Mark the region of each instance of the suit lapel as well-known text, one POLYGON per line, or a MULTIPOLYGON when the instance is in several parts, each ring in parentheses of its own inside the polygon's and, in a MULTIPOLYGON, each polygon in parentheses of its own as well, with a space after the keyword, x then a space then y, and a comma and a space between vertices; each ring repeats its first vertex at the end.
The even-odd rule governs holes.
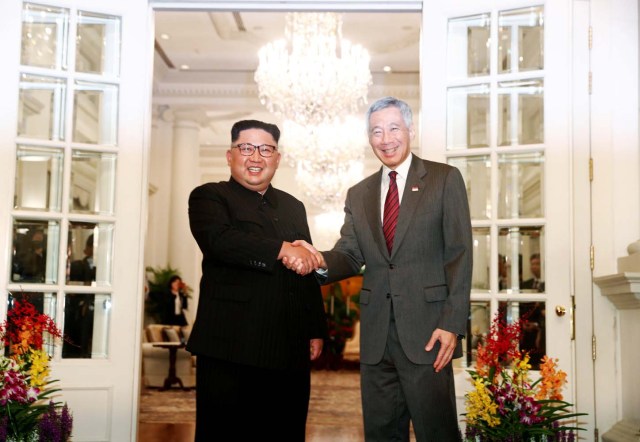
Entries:
POLYGON ((367 221, 374 240, 383 255, 388 259, 388 254, 382 228, 381 215, 381 210, 380 191, 382 167, 373 180, 371 180, 367 187, 367 192, 364 196, 364 204, 367 221))
POLYGON ((423 195, 426 188, 424 177, 427 173, 422 160, 413 155, 402 198, 396 231, 394 239, 394 245, 392 251, 392 258, 394 256, 401 245, 403 239, 407 232, 415 211, 418 206, 419 202, 423 195))

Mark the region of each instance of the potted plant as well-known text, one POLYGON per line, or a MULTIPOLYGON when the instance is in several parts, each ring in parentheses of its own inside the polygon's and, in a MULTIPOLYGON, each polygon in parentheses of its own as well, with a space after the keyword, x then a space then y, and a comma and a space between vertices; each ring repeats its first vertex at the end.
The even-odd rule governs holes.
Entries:
POLYGON ((0 356, 0 441, 32 442, 30 441, 67 442, 71 436, 72 428, 72 417, 66 405, 52 400, 51 395, 59 390, 50 387, 55 381, 49 380, 49 357, 43 345, 49 338, 58 339, 63 336, 51 318, 41 313, 27 299, 19 300, 14 298, 13 307, 7 312, 7 318, 0 326, 0 337, 5 348, 5 355, 0 356))
POLYGON ((359 293, 352 296, 345 292, 342 286, 349 286, 345 280, 328 285, 323 291, 323 296, 328 329, 328 337, 325 341, 323 351, 319 359, 314 363, 314 367, 319 368, 326 368, 335 370, 343 367, 344 352, 347 340, 353 338, 356 323, 359 317, 358 311, 355 307, 359 293))
POLYGON ((544 355, 540 365, 540 378, 532 381, 530 374, 529 354, 518 349, 522 330, 522 320, 508 324, 500 313, 493 319, 488 337, 478 344, 476 370, 469 370, 474 388, 466 396, 466 425, 465 442, 488 442, 501 441, 524 442, 569 441, 575 440, 577 431, 583 429, 576 426, 575 418, 584 414, 570 411, 573 405, 563 400, 562 389, 566 381, 566 373, 558 369, 557 360, 544 355))

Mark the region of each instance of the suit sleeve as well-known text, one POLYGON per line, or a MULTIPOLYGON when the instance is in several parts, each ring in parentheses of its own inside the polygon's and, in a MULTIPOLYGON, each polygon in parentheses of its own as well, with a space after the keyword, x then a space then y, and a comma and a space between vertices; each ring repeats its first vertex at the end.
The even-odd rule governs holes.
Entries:
POLYGON ((443 209, 444 265, 449 294, 444 309, 437 327, 460 335, 465 334, 469 312, 472 275, 472 234, 469 209, 465 184, 458 169, 453 168, 447 175, 444 188, 443 209))
POLYGON ((352 215, 352 193, 349 189, 346 200, 344 209, 345 215, 344 222, 340 232, 340 237, 331 251, 323 252, 323 256, 326 262, 328 271, 325 275, 318 278, 322 284, 325 284, 341 280, 358 274, 365 262, 358 241, 352 215))
POLYGON ((236 265, 256 270, 271 271, 278 262, 277 257, 282 246, 282 240, 238 229, 232 223, 228 206, 231 199, 224 196, 212 186, 204 185, 193 190, 189 198, 189 220, 192 233, 205 258, 231 265, 236 265))

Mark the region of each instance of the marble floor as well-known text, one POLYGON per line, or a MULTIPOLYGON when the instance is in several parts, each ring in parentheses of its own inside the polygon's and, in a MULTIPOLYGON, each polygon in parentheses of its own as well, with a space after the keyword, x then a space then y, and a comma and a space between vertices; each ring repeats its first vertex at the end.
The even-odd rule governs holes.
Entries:
MULTIPOLYGON (((362 421, 359 385, 359 372, 354 370, 320 370, 312 372, 312 384, 310 404, 307 426, 307 442, 340 442, 363 441, 362 421)), ((169 423, 161 422, 151 422, 146 418, 139 425, 139 433, 138 442, 192 442, 194 437, 194 422, 169 423)))

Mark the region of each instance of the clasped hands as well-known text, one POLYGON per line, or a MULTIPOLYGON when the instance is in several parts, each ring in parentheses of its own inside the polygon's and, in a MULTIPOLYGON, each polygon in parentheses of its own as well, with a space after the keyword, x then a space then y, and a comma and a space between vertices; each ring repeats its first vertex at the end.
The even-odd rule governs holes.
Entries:
POLYGON ((278 259, 281 259, 284 266, 300 275, 306 275, 315 270, 321 268, 326 269, 326 264, 321 253, 314 248, 311 244, 303 240, 297 240, 291 243, 284 241, 278 259))

